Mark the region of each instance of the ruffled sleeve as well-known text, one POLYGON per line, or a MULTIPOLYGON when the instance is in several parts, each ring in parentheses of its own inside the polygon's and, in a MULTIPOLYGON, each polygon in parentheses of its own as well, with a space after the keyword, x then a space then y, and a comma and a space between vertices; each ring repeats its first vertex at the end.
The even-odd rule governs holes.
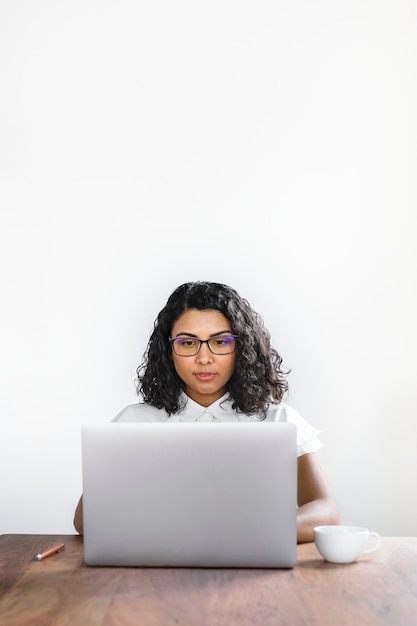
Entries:
POLYGON ((284 404, 282 404, 275 406, 271 406, 267 415, 267 419, 271 421, 278 421, 283 422, 287 421, 295 424, 297 428, 297 455, 301 456, 304 454, 314 452, 321 448, 323 445, 318 436, 321 431, 311 425, 303 418, 299 414, 295 409, 288 405, 284 404))

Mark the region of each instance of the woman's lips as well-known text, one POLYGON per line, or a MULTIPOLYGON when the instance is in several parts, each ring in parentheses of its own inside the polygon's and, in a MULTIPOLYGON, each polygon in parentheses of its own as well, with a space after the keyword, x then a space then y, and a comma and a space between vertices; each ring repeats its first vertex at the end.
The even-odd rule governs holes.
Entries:
POLYGON ((214 373, 206 372, 199 372, 195 374, 195 377, 200 381, 205 382, 213 380, 215 378, 215 374, 214 373))

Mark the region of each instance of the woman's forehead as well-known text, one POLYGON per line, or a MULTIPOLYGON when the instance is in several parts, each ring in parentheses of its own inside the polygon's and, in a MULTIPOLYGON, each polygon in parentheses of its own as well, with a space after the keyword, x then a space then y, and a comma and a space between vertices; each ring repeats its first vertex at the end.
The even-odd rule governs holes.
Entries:
POLYGON ((201 333, 207 333, 210 335, 226 331, 231 331, 231 325, 227 318, 220 311, 213 309, 201 310, 193 309, 189 309, 179 316, 172 326, 172 335, 174 336, 179 333, 188 333, 198 335, 201 333))

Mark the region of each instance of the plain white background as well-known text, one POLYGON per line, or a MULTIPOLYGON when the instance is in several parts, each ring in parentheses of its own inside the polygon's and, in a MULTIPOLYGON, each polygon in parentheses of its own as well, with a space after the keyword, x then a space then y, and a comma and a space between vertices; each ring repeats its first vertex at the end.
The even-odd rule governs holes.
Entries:
POLYGON ((417 280, 416 4, 414 0, 224 0, 220 1, 50 0, 2 0, 0 7, 0 345, 0 533, 72 533, 72 515, 81 490, 80 428, 86 422, 108 422, 126 405, 136 401, 134 377, 155 318, 171 291, 182 282, 200 279, 230 283, 261 312, 286 365, 291 368, 289 402, 310 422, 322 430, 323 449, 318 455, 338 498, 343 521, 393 535, 417 533, 417 499, 415 495, 417 418, 417 280))

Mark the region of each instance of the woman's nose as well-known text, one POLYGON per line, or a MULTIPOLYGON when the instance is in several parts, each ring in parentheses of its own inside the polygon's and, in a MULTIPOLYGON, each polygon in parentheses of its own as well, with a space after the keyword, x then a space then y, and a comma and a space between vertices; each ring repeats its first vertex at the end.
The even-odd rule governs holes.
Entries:
POLYGON ((198 362, 205 363, 211 362, 212 360, 212 353, 209 348, 207 343, 202 343, 199 351, 197 357, 198 362))

